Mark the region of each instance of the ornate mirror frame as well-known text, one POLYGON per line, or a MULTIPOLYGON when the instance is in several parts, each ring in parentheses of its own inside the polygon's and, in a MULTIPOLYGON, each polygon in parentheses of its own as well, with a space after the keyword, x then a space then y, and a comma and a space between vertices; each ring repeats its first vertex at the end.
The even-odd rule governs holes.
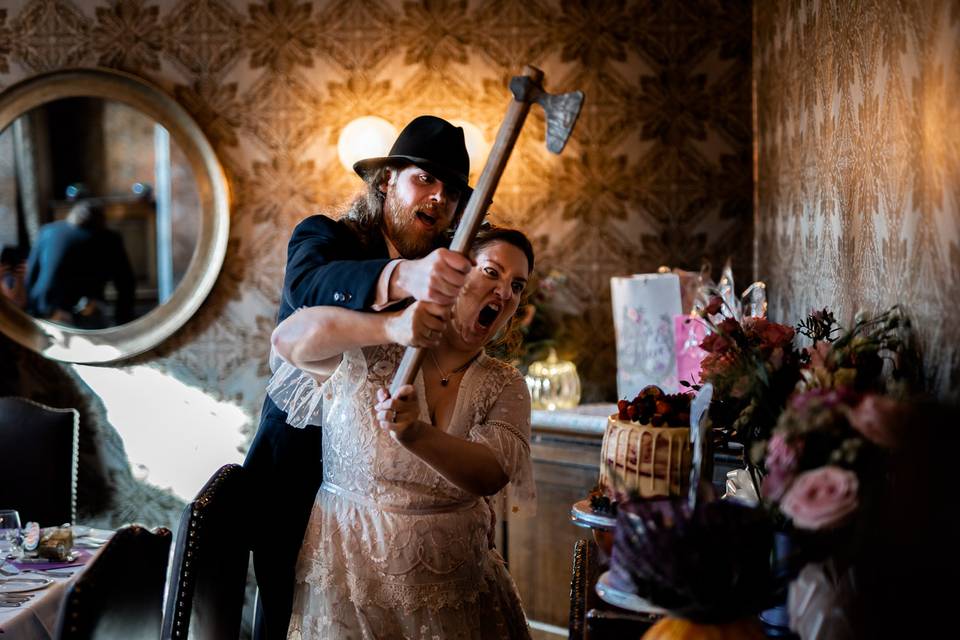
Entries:
POLYGON ((196 180, 200 201, 199 234, 195 251, 184 275, 169 300, 129 323, 105 329, 83 330, 31 317, 0 296, 0 330, 15 341, 47 357, 61 361, 91 364, 112 362, 136 355, 155 347, 185 324, 198 309, 214 285, 223 262, 228 241, 230 196, 226 177, 213 149, 200 128, 187 111, 161 89, 133 75, 108 69, 76 69, 52 72, 32 77, 13 85, 0 93, 0 131, 4 130, 21 115, 38 106, 55 100, 73 97, 97 97, 119 101, 151 117, 165 128, 187 157, 196 180))

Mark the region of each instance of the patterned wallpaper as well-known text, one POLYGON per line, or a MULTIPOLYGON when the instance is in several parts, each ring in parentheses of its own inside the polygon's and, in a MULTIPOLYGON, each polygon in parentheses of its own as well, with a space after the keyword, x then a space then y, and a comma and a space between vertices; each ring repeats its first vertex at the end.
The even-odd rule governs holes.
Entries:
POLYGON ((813 307, 831 306, 845 319, 860 309, 875 310, 900 302, 907 305, 920 335, 931 391, 960 400, 960 197, 960 3, 955 0, 843 1, 756 3, 754 74, 757 86, 758 124, 758 263, 771 288, 773 314, 794 322, 813 307))
POLYGON ((610 276, 655 270, 660 263, 696 269, 706 256, 717 268, 729 254, 745 279, 752 261, 750 3, 721 0, 630 1, 552 0, 341 0, 306 2, 295 0, 122 0, 108 3, 61 0, 0 0, 0 86, 48 69, 99 65, 131 71, 169 91, 197 120, 213 142, 230 177, 235 200, 228 256, 214 291, 193 321, 159 348, 138 358, 214 395, 242 404, 255 423, 267 373, 266 356, 279 294, 287 237, 299 218, 343 204, 361 185, 336 159, 336 141, 342 127, 359 115, 379 115, 399 127, 422 112, 473 122, 492 141, 507 104, 506 80, 528 62, 545 70, 547 91, 584 90, 586 108, 564 156, 552 156, 545 150, 543 114, 533 111, 495 198, 497 217, 522 227, 535 237, 540 265, 565 275, 565 284, 554 297, 567 320, 563 325, 561 351, 576 358, 583 374, 586 401, 615 400, 614 352, 609 292, 610 276))

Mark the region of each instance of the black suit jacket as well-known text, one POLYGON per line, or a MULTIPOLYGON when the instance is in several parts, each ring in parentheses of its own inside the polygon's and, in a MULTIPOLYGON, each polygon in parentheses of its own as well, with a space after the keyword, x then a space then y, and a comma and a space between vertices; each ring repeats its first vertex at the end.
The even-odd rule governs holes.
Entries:
MULTIPOLYGON (((369 309, 373 304, 380 274, 390 260, 386 246, 379 232, 367 247, 358 241, 356 234, 343 223, 321 215, 315 215, 304 220, 297 225, 288 244, 286 270, 277 321, 278 325, 298 308, 313 306, 337 306, 354 310, 369 309)), ((282 421, 279 427, 286 423, 286 415, 268 397, 261 415, 260 430, 266 421, 282 421)))
POLYGON ((135 286, 134 275, 121 236, 112 230, 83 228, 65 221, 57 221, 42 226, 29 256, 26 279, 28 294, 28 312, 45 319, 56 311, 71 312, 82 297, 103 301, 106 282, 113 282, 117 292, 115 323, 122 324, 133 319, 133 309, 135 286))
MULTIPOLYGON (((259 427, 244 464, 250 474, 256 502, 264 510, 269 528, 261 528, 262 538, 253 540, 254 562, 263 616, 254 632, 256 638, 285 638, 291 609, 295 563, 316 494, 322 481, 321 429, 316 427, 300 429, 286 425, 286 414, 267 397, 264 402, 259 427)), ((355 310, 369 309, 374 301, 380 273, 390 260, 385 243, 379 233, 365 246, 345 224, 317 214, 298 224, 288 245, 286 270, 278 318, 279 323, 300 307, 321 305, 342 307, 355 310)))

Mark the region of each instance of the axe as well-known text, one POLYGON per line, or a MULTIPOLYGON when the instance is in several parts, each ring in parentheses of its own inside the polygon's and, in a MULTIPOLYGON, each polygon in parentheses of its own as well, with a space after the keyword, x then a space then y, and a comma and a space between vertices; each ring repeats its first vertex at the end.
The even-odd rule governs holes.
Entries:
MULTIPOLYGON (((546 146, 551 153, 559 154, 569 139, 583 103, 584 93, 578 91, 557 95, 549 94, 542 89, 543 71, 531 66, 525 66, 522 75, 513 77, 508 85, 513 96, 476 187, 467 204, 449 249, 466 254, 481 225, 532 103, 537 102, 543 107, 546 117, 546 146)), ((424 349, 417 347, 407 347, 390 390, 391 396, 395 396, 398 389, 403 385, 412 384, 424 358, 424 349)))

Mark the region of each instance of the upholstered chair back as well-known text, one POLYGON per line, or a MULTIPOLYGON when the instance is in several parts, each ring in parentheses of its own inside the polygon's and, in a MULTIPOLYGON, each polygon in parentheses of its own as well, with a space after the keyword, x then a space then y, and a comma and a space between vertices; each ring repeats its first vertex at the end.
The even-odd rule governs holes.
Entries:
POLYGON ((118 530, 106 545, 102 547, 86 567, 69 586, 59 614, 56 637, 60 640, 157 640, 160 636, 164 588, 172 535, 168 529, 158 528, 154 533, 136 524, 118 530))
POLYGON ((163 639, 219 640, 239 637, 249 557, 249 499, 245 471, 240 465, 225 465, 214 474, 184 511, 179 525, 164 614, 163 639))
POLYGON ((79 414, 75 409, 56 409, 19 397, 0 397, 0 450, 3 454, 2 466, 5 478, 15 480, 0 482, 0 508, 12 508, 18 511, 22 523, 36 521, 42 526, 55 526, 75 522, 78 460, 79 414))

